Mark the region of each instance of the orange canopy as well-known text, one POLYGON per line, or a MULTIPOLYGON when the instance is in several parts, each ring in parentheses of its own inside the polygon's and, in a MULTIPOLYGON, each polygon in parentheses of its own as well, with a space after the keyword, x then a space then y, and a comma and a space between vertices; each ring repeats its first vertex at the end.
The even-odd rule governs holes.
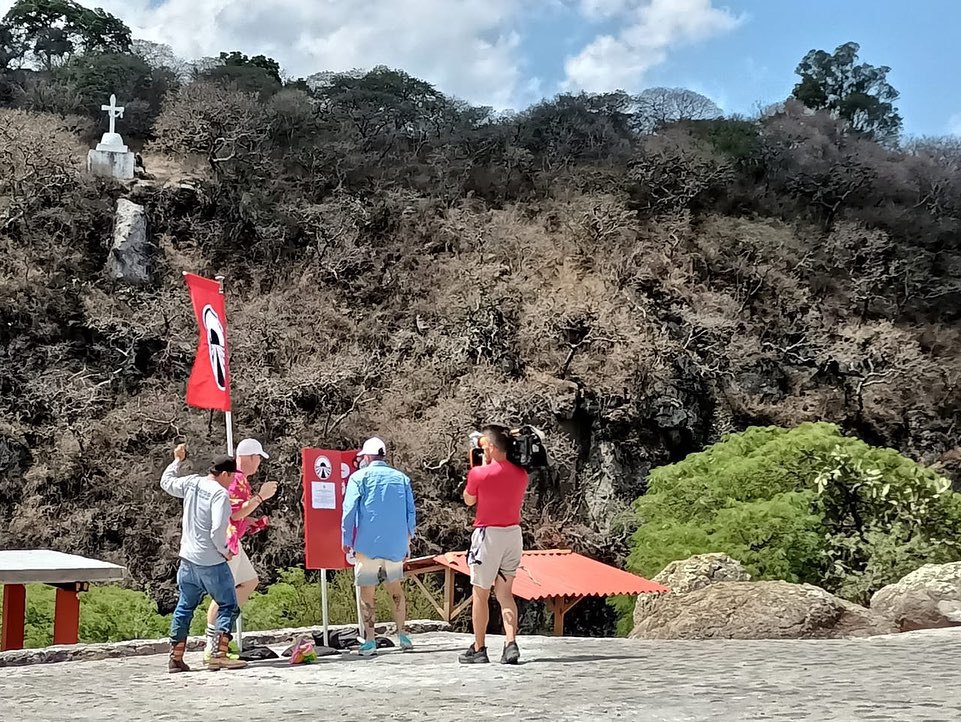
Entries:
MULTIPOLYGON (((550 598, 629 595, 648 593, 659 593, 669 591, 667 587, 568 550, 554 550, 524 551, 513 587, 514 595, 527 600, 544 600, 550 598)), ((438 564, 469 576, 465 552, 454 552, 447 554, 411 560, 406 567, 412 571, 438 564)))

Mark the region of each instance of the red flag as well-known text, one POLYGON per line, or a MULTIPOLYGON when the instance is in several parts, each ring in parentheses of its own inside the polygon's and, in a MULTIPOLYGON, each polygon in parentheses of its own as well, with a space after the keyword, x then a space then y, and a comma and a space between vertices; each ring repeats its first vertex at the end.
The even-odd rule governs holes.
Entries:
POLYGON ((192 274, 184 273, 198 325, 200 340, 193 368, 187 384, 186 395, 187 404, 200 408, 230 411, 229 373, 226 329, 225 299, 218 282, 192 274))

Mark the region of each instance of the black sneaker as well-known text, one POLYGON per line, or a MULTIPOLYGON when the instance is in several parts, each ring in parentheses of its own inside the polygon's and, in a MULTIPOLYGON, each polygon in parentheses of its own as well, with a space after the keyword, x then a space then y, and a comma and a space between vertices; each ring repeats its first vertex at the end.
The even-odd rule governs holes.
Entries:
POLYGON ((514 642, 510 642, 505 645, 502 656, 501 662, 504 664, 514 665, 518 664, 520 656, 518 645, 514 642))
POLYGON ((485 664, 489 663, 487 648, 483 647, 479 650, 475 650, 473 643, 467 651, 461 654, 457 660, 462 664, 485 664))

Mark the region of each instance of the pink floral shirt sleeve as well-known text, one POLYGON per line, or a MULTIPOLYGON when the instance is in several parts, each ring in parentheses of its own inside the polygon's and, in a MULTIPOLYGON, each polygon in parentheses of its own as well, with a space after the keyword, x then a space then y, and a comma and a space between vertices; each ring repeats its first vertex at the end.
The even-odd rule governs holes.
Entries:
MULTIPOLYGON (((256 519, 248 517, 240 520, 231 520, 228 526, 227 535, 227 548, 233 554, 239 553, 240 547, 240 540, 249 533, 255 533, 267 527, 268 523, 267 516, 256 519)), ((244 474, 238 470, 228 490, 231 506, 231 512, 236 513, 253 496, 253 492, 244 474)))

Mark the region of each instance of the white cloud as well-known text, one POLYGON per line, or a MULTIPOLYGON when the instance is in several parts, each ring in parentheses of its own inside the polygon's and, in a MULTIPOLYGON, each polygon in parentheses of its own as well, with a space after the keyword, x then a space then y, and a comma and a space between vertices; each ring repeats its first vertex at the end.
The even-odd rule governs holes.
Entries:
POLYGON ((586 17, 595 19, 616 18, 623 26, 617 33, 600 35, 593 40, 577 55, 566 59, 564 88, 595 92, 638 88, 649 70, 665 60, 670 49, 678 45, 699 41, 734 29, 743 20, 727 10, 715 7, 712 0, 581 0, 581 9, 586 17))
MULTIPOLYGON (((551 77, 551 68, 537 67, 537 76, 523 67, 521 31, 538 32, 537 15, 573 10, 583 22, 617 24, 622 29, 597 37, 564 64, 566 89, 601 91, 639 88, 648 69, 664 61, 671 48, 731 30, 741 19, 705 0, 79 0, 84 6, 101 7, 123 19, 132 28, 134 37, 169 44, 177 55, 189 60, 235 49, 250 55, 265 54, 278 60, 289 75, 300 78, 320 71, 340 71, 382 64, 402 69, 430 82, 444 92, 497 108, 522 107, 540 98, 541 77, 551 77)), ((0 0, 0 15, 12 5, 13 0, 0 0)))
POLYGON ((952 135, 961 136, 961 112, 958 112, 949 118, 947 128, 947 132, 952 135))
POLYGON ((591 19, 605 19, 613 17, 629 9, 632 4, 631 0, 580 0, 580 10, 582 14, 591 19))
MULTIPOLYGON (((528 100, 517 54, 520 38, 516 26, 529 0, 308 0, 164 0, 158 4, 149 0, 79 0, 84 6, 101 7, 123 19, 132 28, 134 37, 169 44, 178 55, 191 59, 237 49, 249 55, 263 54, 276 58, 288 74, 298 77, 326 70, 338 71, 381 64, 402 69, 435 84, 441 91, 500 108, 528 100)), ((13 0, 0 0, 0 13, 7 11, 13 0)))

